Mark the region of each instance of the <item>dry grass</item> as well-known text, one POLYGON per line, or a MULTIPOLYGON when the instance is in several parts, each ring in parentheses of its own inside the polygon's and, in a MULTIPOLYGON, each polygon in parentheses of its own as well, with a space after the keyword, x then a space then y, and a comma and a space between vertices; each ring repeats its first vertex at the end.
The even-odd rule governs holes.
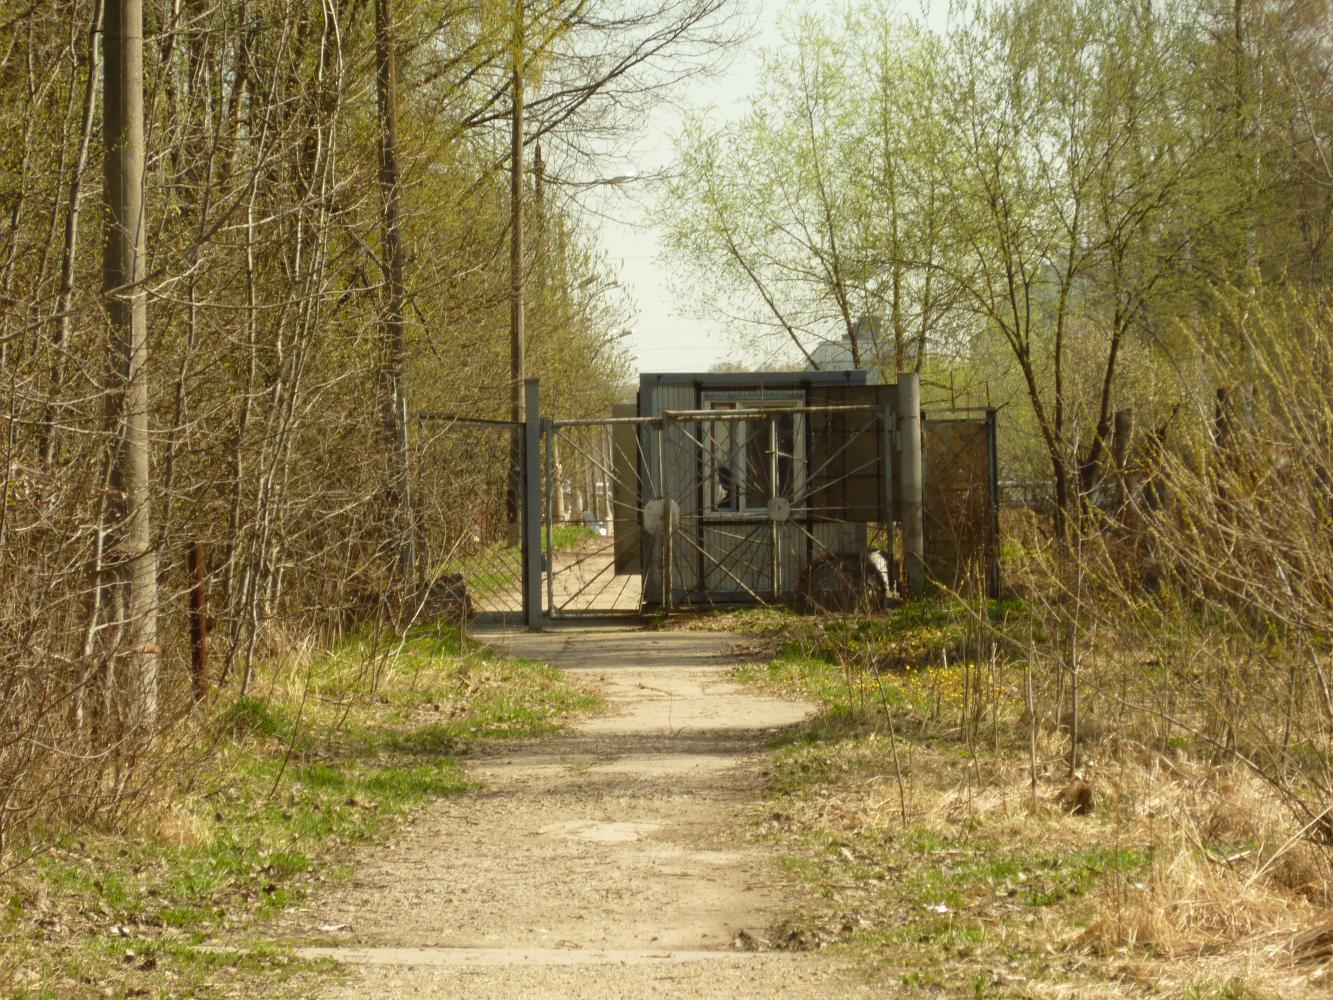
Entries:
POLYGON ((885 720, 868 714, 852 722, 826 719, 781 752, 773 777, 775 797, 755 819, 760 835, 778 839, 790 854, 794 883, 803 891, 804 911, 783 933, 797 945, 838 943, 860 949, 897 983, 933 995, 1064 997, 1294 998, 1325 995, 1329 975, 1333 871, 1325 850, 1295 835, 1300 827, 1271 786, 1246 769, 1112 738, 1088 745, 1082 775, 1094 797, 1090 815, 1071 815, 1066 808, 1065 736, 1043 732, 1039 740, 1035 806, 1028 757, 1013 746, 973 747, 940 735, 906 710, 897 719, 898 754, 904 783, 900 799, 885 720))

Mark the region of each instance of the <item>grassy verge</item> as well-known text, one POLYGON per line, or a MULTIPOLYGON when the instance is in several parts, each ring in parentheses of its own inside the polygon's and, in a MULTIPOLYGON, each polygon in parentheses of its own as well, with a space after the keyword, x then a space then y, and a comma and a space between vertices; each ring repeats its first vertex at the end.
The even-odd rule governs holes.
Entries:
POLYGON ((597 701, 548 666, 498 657, 450 628, 422 627, 389 649, 364 636, 299 669, 262 674, 256 695, 233 701, 196 734, 217 743, 203 766, 185 769, 173 796, 131 832, 66 839, 21 870, 6 891, 0 922, 0 991, 23 997, 217 995, 262 981, 265 991, 300 995, 323 969, 263 944, 265 922, 320 882, 343 877, 350 847, 382 839, 412 809, 429 799, 471 788, 455 758, 482 740, 551 734, 569 714, 595 709, 597 701), (230 947, 225 953, 208 947, 219 941, 230 947))
MULTIPOLYGON (((1288 843, 1273 794, 1242 767, 1174 752, 1169 757, 1111 734, 1088 740, 1078 781, 1071 780, 1064 759, 1067 735, 1031 728, 1023 705, 1024 664, 969 657, 971 625, 958 606, 940 600, 870 618, 823 619, 767 612, 725 622, 770 644, 766 661, 740 670, 741 679, 771 691, 816 701, 822 710, 806 727, 776 743, 767 799, 755 817, 755 835, 776 845, 798 906, 770 935, 776 948, 838 948, 859 955, 903 995, 989 997, 1085 997, 1278 998, 1321 995, 1328 966, 1301 962, 1290 945, 1298 933, 1321 923, 1319 851, 1288 843), (1090 795, 1091 810, 1073 809, 1081 786, 1090 795)), ((991 605, 992 619, 1022 616, 1020 604, 991 605)))

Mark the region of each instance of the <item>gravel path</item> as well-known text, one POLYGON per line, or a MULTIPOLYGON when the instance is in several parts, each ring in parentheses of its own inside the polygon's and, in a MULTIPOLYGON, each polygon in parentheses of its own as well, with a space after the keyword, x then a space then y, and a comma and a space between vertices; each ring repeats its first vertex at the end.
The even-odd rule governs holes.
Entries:
POLYGON ((310 944, 301 953, 332 957, 346 965, 349 974, 325 992, 326 997, 827 997, 884 996, 823 954, 748 950, 785 912, 770 856, 741 837, 744 810, 759 795, 764 742, 809 715, 811 706, 753 694, 727 680, 726 650, 737 638, 719 633, 664 633, 588 628, 535 633, 491 633, 480 636, 516 655, 552 662, 600 690, 610 703, 608 714, 580 722, 573 734, 556 739, 505 743, 468 759, 468 772, 482 788, 429 806, 387 848, 365 857, 355 876, 285 920, 288 936, 310 944))

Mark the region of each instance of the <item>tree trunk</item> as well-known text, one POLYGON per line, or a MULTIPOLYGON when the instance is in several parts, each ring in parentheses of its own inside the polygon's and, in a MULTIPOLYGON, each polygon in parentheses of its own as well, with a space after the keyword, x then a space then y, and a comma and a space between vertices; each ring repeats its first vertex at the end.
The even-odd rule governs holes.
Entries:
POLYGON ((56 328, 53 334, 54 357, 52 363, 50 395, 43 417, 41 452, 43 464, 50 467, 58 458, 57 412, 59 408, 71 333, 72 310, 79 225, 83 191, 82 184, 93 132, 98 78, 100 74, 98 36, 103 28, 103 13, 101 0, 95 0, 89 31, 88 72, 84 94, 79 145, 70 172, 64 228, 60 283, 56 304, 56 328))
POLYGON ((151 731, 156 722, 158 669, 156 561, 151 531, 148 353, 146 314, 146 223, 143 200, 145 152, 142 55, 143 23, 141 0, 112 0, 106 11, 104 32, 105 192, 108 214, 105 230, 103 289, 110 322, 113 364, 108 400, 109 427, 119 441, 115 478, 113 586, 123 592, 124 623, 116 653, 122 668, 116 670, 115 706, 125 728, 151 731))

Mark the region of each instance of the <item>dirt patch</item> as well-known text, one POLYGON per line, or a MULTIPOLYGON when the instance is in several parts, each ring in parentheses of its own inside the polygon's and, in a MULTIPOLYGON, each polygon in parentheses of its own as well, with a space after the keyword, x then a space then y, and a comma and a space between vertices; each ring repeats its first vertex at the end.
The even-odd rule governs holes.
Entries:
POLYGON ((882 995, 824 956, 747 950, 788 914, 769 855, 741 837, 741 816, 760 792, 765 742, 814 712, 808 704, 754 694, 729 680, 731 635, 579 629, 544 633, 495 633, 485 637, 514 655, 551 662, 599 689, 611 707, 605 715, 583 721, 565 738, 506 743, 469 759, 467 771, 481 790, 441 801, 419 815, 386 848, 359 860, 354 878, 283 917, 281 937, 302 944, 305 956, 332 958, 346 965, 350 975, 326 991, 329 997, 405 995, 490 997, 627 996, 693 993, 708 997, 882 995))

